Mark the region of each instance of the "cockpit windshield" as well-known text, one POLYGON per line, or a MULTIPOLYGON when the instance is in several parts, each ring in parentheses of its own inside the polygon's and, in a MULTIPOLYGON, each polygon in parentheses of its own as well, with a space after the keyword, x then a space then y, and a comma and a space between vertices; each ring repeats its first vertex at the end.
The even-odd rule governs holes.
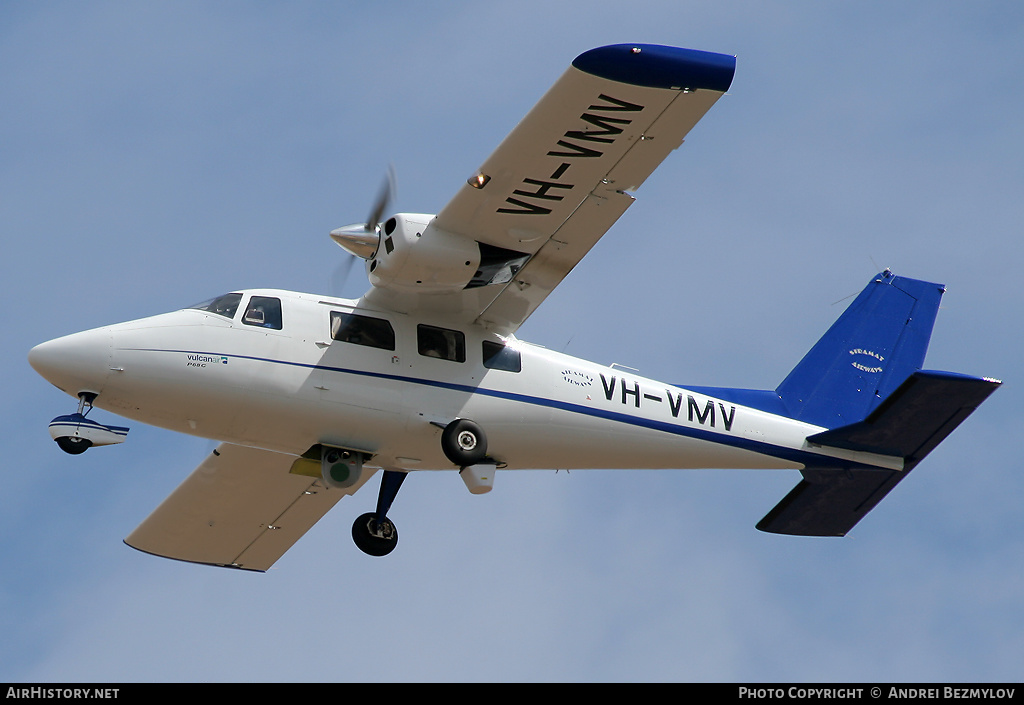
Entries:
POLYGON ((202 302, 188 308, 206 311, 230 318, 234 318, 242 297, 242 293, 230 293, 202 302))

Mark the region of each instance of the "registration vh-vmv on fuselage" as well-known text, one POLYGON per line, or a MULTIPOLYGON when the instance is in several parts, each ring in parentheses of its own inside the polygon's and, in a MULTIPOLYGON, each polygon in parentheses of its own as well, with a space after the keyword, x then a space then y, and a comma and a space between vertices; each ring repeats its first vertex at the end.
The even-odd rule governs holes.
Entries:
POLYGON ((996 380, 922 369, 943 286, 881 271, 777 388, 768 391, 676 386, 525 343, 514 336, 519 327, 634 201, 633 193, 728 89, 736 67, 733 56, 663 46, 633 44, 599 47, 583 53, 437 215, 385 214, 391 189, 385 188, 366 222, 329 233, 350 254, 364 259, 371 287, 358 301, 271 289, 230 292, 180 311, 78 333, 40 344, 28 354, 35 370, 78 401, 78 410, 52 420, 49 433, 67 453, 125 442, 129 429, 91 417, 96 407, 133 420, 220 441, 215 451, 124 540, 141 551, 186 561, 265 571, 342 497, 353 494, 380 471, 377 506, 356 518, 351 535, 362 551, 379 557, 394 549, 399 535, 387 513, 407 473, 419 470, 456 471, 473 494, 491 490, 498 470, 602 468, 772 468, 800 470, 803 479, 756 526, 771 533, 842 537, 1000 384, 996 380))

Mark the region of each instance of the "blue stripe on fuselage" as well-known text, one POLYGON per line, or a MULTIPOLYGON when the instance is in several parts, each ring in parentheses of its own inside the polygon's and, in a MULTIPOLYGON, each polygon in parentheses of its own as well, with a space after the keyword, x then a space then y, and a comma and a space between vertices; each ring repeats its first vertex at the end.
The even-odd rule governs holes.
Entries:
POLYGON ((623 413, 540 397, 464 384, 362 370, 244 355, 205 351, 129 348, 133 351, 223 356, 233 358, 361 376, 415 384, 471 394, 478 394, 537 406, 541 406, 650 429, 733 447, 818 468, 837 468, 866 467, 863 464, 811 453, 711 431, 628 415, 623 413))

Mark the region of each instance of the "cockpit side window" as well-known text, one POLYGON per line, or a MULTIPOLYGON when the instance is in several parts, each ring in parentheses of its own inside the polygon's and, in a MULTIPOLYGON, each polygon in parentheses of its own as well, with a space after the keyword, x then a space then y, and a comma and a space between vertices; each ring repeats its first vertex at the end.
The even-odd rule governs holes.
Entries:
POLYGON ((282 326, 281 300, 275 297, 252 296, 243 316, 243 323, 253 326, 280 330, 282 326))
POLYGON ((203 302, 188 308, 206 311, 212 313, 223 316, 230 319, 234 317, 240 303, 242 297, 242 293, 229 293, 203 302))
POLYGON ((396 347, 396 340, 394 330, 389 321, 371 317, 336 311, 331 311, 331 336, 333 340, 394 351, 396 347))

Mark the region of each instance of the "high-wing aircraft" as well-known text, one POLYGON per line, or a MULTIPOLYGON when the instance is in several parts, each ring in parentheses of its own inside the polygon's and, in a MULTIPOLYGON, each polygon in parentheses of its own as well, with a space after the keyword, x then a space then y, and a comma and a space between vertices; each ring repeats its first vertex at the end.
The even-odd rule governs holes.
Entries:
POLYGON ((385 555, 399 540, 388 511, 408 471, 457 471, 471 493, 488 492, 498 470, 604 468, 772 468, 800 470, 803 480, 756 525, 765 532, 842 537, 1001 384, 997 380, 921 369, 944 286, 884 272, 877 275, 775 390, 679 387, 519 341, 514 333, 634 201, 632 194, 728 89, 735 70, 735 57, 672 47, 632 44, 601 47, 582 54, 437 215, 401 213, 384 218, 386 191, 365 222, 329 233, 342 248, 365 260, 370 289, 358 300, 265 289, 230 292, 182 310, 56 338, 31 349, 28 360, 42 376, 79 401, 77 411, 52 420, 49 432, 68 453, 124 442, 129 430, 88 416, 97 407, 137 421, 220 441, 218 448, 124 541, 140 551, 186 561, 266 571, 342 497, 353 494, 382 471, 376 507, 354 520, 353 540, 366 554, 385 555))

